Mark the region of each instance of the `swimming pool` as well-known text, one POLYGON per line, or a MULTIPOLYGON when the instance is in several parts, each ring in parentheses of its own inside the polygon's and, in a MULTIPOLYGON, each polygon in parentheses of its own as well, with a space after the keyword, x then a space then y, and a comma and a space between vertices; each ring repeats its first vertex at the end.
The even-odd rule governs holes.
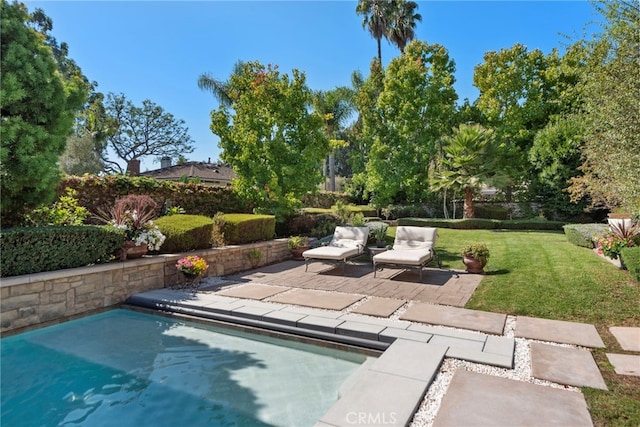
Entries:
POLYGON ((1 421, 3 426, 70 425, 111 426, 174 425, 197 426, 312 426, 337 400, 339 386, 366 360, 364 355, 205 324, 178 320, 123 309, 119 309, 1 339, 1 421))

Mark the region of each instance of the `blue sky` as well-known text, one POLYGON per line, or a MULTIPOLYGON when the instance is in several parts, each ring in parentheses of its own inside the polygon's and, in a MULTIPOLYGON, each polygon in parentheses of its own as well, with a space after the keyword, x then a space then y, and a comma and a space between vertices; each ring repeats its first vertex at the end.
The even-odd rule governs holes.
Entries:
MULTIPOLYGON (((218 107, 213 95, 197 88, 197 78, 205 71, 220 79, 227 80, 237 60, 257 60, 265 64, 278 64, 280 72, 289 73, 296 68, 306 73, 308 86, 314 90, 326 90, 343 85, 350 86, 351 73, 358 69, 366 78, 371 60, 376 54, 376 42, 362 26, 362 18, 355 13, 356 1, 53 1, 25 1, 30 12, 39 6, 53 21, 53 34, 59 42, 68 42, 71 56, 89 79, 98 82, 98 91, 121 93, 138 105, 147 98, 186 123, 197 149, 186 158, 199 161, 217 160, 219 155, 218 139, 210 130, 209 112, 218 107)), ((569 1, 418 1, 418 11, 423 18, 416 31, 416 39, 445 46, 456 65, 456 90, 461 102, 465 97, 475 101, 479 93, 473 86, 473 68, 483 62, 483 53, 511 47, 519 41, 531 50, 537 48, 548 54, 556 46, 562 53, 566 44, 598 29, 592 23, 600 18, 587 0, 569 1)), ((397 49, 384 42, 382 48, 383 64, 400 54, 397 49)), ((142 170, 159 168, 152 158, 142 159, 142 170)))

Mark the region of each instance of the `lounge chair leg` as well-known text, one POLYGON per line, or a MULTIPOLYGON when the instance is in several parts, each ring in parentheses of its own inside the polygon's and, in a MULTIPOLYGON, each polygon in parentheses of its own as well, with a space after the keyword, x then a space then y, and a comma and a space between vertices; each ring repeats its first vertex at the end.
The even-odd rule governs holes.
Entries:
POLYGON ((421 265, 420 270, 419 276, 420 278, 420 282, 422 279, 423 268, 421 265))
POLYGON ((309 261, 308 259, 305 259, 305 272, 307 272, 309 261))

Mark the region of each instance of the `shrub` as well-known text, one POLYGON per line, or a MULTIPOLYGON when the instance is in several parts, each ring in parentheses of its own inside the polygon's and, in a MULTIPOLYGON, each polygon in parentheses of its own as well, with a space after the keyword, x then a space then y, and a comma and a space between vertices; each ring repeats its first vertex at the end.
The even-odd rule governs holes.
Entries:
POLYGON ((211 248, 212 244, 213 226, 214 222, 210 217, 195 215, 172 215, 159 218, 154 223, 166 237, 160 252, 167 253, 185 252, 191 250, 211 248))
POLYGON ((565 223, 558 221, 550 221, 533 219, 527 220, 496 220, 475 218, 463 219, 448 219, 426 218, 400 218, 397 225, 413 225, 417 226, 458 229, 501 229, 524 230, 561 230, 565 223))
POLYGON ((122 247, 125 238, 123 232, 112 227, 94 226, 51 226, 47 227, 36 227, 14 228, 0 231, 0 250, 2 254, 1 277, 13 276, 78 267, 111 260, 115 251, 122 247))
POLYGON ((566 224, 563 228, 568 241, 575 245, 588 248, 594 248, 599 237, 603 235, 609 228, 604 224, 566 224))
POLYGON ((314 193, 308 193, 300 199, 304 206, 316 208, 324 208, 329 209, 339 201, 346 203, 348 202, 348 195, 334 192, 322 191, 314 193))
POLYGON ((224 214, 223 216, 225 223, 223 227, 223 232, 226 244, 241 244, 272 239, 275 233, 275 216, 271 215, 237 214, 224 214))
POLYGON ((509 219, 509 210, 501 206, 495 205, 481 205, 479 204, 475 206, 475 213, 477 218, 505 220, 509 219))
POLYGON ((47 226, 52 225, 56 226, 77 225, 82 225, 89 216, 90 212, 85 207, 79 206, 78 201, 76 198, 77 192, 70 188, 65 188, 66 195, 61 195, 58 200, 50 206, 41 206, 25 216, 25 221, 28 226, 47 226))
POLYGON ((630 272, 632 277, 635 281, 640 282, 640 245, 635 247, 626 247, 621 250, 621 260, 626 269, 630 272))

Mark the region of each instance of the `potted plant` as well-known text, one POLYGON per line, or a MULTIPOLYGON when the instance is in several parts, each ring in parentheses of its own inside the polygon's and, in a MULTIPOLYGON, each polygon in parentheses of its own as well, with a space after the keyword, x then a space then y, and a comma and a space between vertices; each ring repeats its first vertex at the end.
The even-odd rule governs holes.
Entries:
POLYGON ((288 247, 292 254, 295 260, 299 260, 303 259, 302 254, 305 250, 309 249, 308 237, 304 236, 293 236, 288 239, 288 247))
POLYGON ((380 248, 384 248, 386 246, 385 237, 386 239, 386 234, 388 227, 388 225, 383 223, 378 227, 373 230, 373 234, 376 241, 376 247, 380 248))
POLYGON ((99 211, 97 216, 108 224, 124 231, 125 237, 125 241, 119 255, 120 259, 124 260, 128 258, 140 258, 150 250, 159 250, 165 239, 165 236, 160 231, 158 227, 152 221, 156 216, 157 203, 150 197, 145 195, 129 195, 124 197, 117 199, 109 212, 99 211))
POLYGON ((176 263, 176 268, 185 278, 185 284, 190 286, 197 285, 202 276, 205 274, 209 267, 204 259, 195 255, 191 255, 180 258, 176 263))
POLYGON ((466 267, 466 271, 470 273, 475 273, 484 274, 484 268, 490 256, 489 248, 483 243, 477 243, 475 244, 469 244, 463 247, 461 251, 461 254, 463 258, 463 262, 466 267))

